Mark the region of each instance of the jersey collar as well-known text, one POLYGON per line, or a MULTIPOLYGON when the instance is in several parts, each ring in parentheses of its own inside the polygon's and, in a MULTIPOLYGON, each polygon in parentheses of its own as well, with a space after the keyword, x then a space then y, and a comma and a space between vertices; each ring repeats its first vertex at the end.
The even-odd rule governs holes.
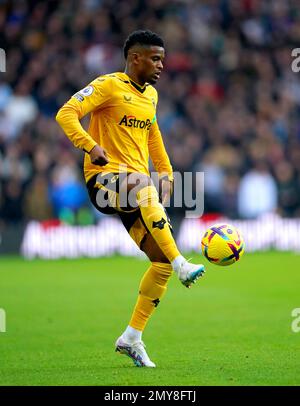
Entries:
POLYGON ((146 83, 142 86, 133 81, 125 72, 124 75, 128 80, 129 83, 137 90, 141 93, 145 93, 143 92, 145 91, 148 84, 146 83))
POLYGON ((144 91, 146 90, 146 86, 148 85, 144 84, 145 85, 141 86, 132 80, 130 78, 130 82, 139 92, 144 93, 144 91))

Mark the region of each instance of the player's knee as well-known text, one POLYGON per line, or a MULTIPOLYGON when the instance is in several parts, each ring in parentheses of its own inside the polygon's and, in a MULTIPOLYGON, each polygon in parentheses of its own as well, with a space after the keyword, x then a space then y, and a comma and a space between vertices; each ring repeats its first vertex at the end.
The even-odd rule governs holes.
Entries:
POLYGON ((151 258, 151 262, 154 262, 166 264, 170 264, 170 262, 163 253, 156 253, 154 254, 153 254, 151 258))
POLYGON ((144 174, 136 173, 132 173, 128 175, 127 180, 127 184, 128 190, 132 190, 133 188, 137 190, 139 190, 145 187, 153 185, 152 181, 150 177, 144 174))
POLYGON ((151 262, 167 264, 170 264, 170 261, 168 259, 160 249, 156 246, 156 242, 153 247, 149 247, 149 245, 142 248, 145 248, 143 249, 142 249, 147 255, 151 262))
MULTIPOLYGON (((154 188, 154 193, 157 192, 155 188, 150 177, 146 175, 137 173, 131 173, 121 185, 120 190, 120 195, 124 196, 124 192, 127 197, 128 203, 130 207, 135 207, 140 205, 138 196, 141 192, 145 198, 145 193, 140 191, 146 191, 149 187, 151 191, 154 188)), ((149 198, 149 193, 147 193, 147 198, 149 198)))
POLYGON ((151 186, 146 186, 137 191, 136 197, 138 205, 141 207, 156 205, 159 203, 159 199, 157 190, 154 186, 150 185, 151 186))
POLYGON ((154 239, 153 238, 151 234, 146 234, 146 235, 142 242, 140 247, 142 251, 146 254, 151 262, 161 263, 166 264, 170 264, 169 260, 167 258, 161 250, 154 239))

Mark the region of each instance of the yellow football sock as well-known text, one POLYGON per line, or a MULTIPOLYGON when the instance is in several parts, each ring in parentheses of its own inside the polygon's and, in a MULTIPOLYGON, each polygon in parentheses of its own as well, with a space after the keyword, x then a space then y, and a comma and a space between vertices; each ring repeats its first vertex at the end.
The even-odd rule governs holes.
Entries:
POLYGON ((139 289, 139 295, 129 325, 136 330, 143 331, 150 317, 155 309, 158 305, 167 288, 167 284, 172 272, 172 268, 170 264, 153 262, 142 278, 139 289))
POLYGON ((172 262, 176 257, 180 255, 168 224, 168 220, 163 207, 159 201, 157 190, 154 186, 146 186, 137 193, 137 202, 139 206, 143 220, 147 228, 169 261, 172 262))

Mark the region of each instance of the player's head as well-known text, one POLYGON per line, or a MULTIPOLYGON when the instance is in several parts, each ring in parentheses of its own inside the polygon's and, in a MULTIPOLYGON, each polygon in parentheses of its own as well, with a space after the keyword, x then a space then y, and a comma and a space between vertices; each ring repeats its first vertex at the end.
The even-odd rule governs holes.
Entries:
POLYGON ((140 82, 155 84, 163 67, 163 60, 165 55, 163 39, 156 34, 148 30, 139 30, 131 33, 125 42, 124 47, 124 55, 130 70, 137 76, 140 82))

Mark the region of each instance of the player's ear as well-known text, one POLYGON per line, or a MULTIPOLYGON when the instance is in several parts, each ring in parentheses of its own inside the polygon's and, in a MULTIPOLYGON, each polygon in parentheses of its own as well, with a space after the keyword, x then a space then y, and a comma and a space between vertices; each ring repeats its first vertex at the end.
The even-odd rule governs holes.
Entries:
POLYGON ((133 52, 132 55, 132 61, 134 64, 138 64, 140 60, 140 55, 141 57, 140 53, 136 52, 133 52))

